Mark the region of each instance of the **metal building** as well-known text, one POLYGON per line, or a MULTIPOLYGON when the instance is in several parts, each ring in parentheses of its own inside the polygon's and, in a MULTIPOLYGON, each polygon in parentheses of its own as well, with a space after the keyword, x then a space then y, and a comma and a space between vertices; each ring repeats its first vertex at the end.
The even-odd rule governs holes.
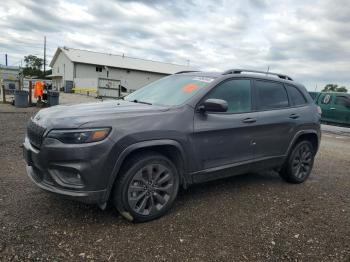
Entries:
POLYGON ((0 65, 0 84, 3 83, 5 87, 5 90, 12 90, 19 89, 20 72, 20 68, 19 67, 9 66, 0 65))
POLYGON ((117 96, 113 91, 117 86, 124 92, 131 92, 147 84, 165 76, 178 72, 178 71, 193 70, 191 67, 136 58, 129 57, 122 55, 117 55, 63 47, 58 47, 50 64, 52 68, 52 82, 53 88, 59 89, 63 87, 67 88, 72 87, 77 90, 82 89, 88 90, 99 89, 107 94, 104 96, 117 96), (106 93, 108 88, 109 93, 106 93))

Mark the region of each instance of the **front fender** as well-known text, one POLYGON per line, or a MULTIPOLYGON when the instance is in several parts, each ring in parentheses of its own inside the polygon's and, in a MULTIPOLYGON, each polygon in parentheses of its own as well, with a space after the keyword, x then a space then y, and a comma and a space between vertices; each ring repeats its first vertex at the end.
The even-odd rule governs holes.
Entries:
POLYGON ((178 141, 170 139, 160 139, 158 140, 153 140, 138 142, 130 145, 123 150, 118 157, 111 174, 109 180, 107 187, 105 198, 104 198, 106 202, 108 200, 113 187, 115 181, 122 165, 127 156, 131 154, 133 152, 139 149, 146 149, 155 146, 172 146, 176 147, 179 151, 181 155, 184 166, 184 169, 187 170, 188 163, 187 163, 184 150, 182 146, 178 141))

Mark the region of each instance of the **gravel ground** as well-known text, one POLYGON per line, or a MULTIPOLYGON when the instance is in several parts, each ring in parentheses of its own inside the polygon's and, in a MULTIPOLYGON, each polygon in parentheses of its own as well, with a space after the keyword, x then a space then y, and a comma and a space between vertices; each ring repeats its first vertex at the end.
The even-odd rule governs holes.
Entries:
POLYGON ((292 185, 281 181, 277 174, 270 172, 258 174, 249 174, 195 186, 185 191, 181 191, 175 205, 166 216, 152 222, 140 224, 132 224, 118 216, 113 208, 103 211, 96 207, 74 202, 43 191, 33 184, 26 175, 20 146, 23 139, 25 125, 34 109, 19 110, 14 113, 5 113, 9 108, 0 104, 0 261, 16 260, 21 261, 43 260, 56 261, 281 261, 350 261, 350 137, 325 134, 317 157, 312 175, 306 183, 299 185, 292 185))

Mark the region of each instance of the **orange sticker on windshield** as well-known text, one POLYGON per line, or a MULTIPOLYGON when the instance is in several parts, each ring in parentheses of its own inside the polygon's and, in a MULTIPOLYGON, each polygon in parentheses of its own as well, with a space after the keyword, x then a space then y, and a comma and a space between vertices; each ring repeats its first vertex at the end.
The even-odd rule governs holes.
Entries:
POLYGON ((188 84, 186 85, 182 88, 183 92, 190 93, 194 91, 198 88, 198 85, 194 84, 188 84))

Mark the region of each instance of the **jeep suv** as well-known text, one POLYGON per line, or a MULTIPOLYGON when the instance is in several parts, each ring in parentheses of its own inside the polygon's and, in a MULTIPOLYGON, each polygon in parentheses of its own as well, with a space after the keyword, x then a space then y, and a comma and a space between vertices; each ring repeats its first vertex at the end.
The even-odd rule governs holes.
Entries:
POLYGON ((24 144, 24 155, 27 165, 27 173, 34 183, 45 190, 72 197, 78 200, 98 204, 103 210, 110 201, 125 218, 137 222, 148 221, 159 217, 169 210, 176 197, 180 186, 185 188, 193 184, 265 169, 275 169, 286 182, 300 183, 306 180, 310 174, 320 141, 320 111, 304 87, 285 75, 254 71, 235 69, 220 73, 209 73, 193 71, 180 72, 152 83, 119 100, 64 106, 56 106, 39 111, 29 122, 24 144))

